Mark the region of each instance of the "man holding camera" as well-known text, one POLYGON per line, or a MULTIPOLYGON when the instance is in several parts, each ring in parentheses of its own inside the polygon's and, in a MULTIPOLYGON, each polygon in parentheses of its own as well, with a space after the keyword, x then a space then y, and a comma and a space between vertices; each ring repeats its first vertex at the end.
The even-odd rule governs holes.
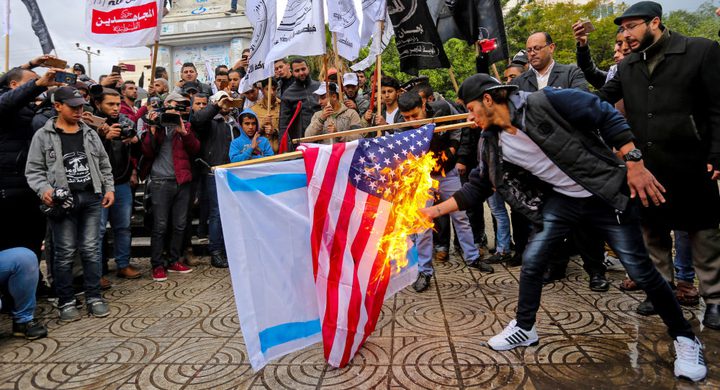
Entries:
POLYGON ((98 116, 107 119, 105 123, 96 128, 101 137, 104 148, 109 157, 114 180, 115 194, 115 202, 111 207, 102 210, 100 225, 100 240, 104 237, 108 219, 113 229, 115 260, 117 267, 117 276, 121 278, 135 279, 140 277, 140 272, 130 264, 131 242, 131 219, 133 207, 133 188, 138 184, 138 176, 132 151, 133 145, 137 143, 136 128, 132 120, 120 113, 121 105, 120 94, 115 90, 104 88, 102 93, 93 97, 98 116))
POLYGON ((180 93, 184 91, 187 92, 186 83, 188 87, 198 85, 195 93, 199 92, 207 94, 208 96, 212 95, 212 89, 210 85, 202 83, 197 80, 198 73, 194 63, 188 62, 182 65, 180 74, 181 80, 176 83, 176 87, 174 92, 180 93))
POLYGON ((114 188, 112 170, 109 159, 98 134, 81 121, 85 100, 73 87, 60 87, 52 94, 52 101, 58 114, 33 136, 25 172, 28 184, 48 209, 49 221, 51 225, 54 250, 53 273, 55 289, 59 299, 60 321, 75 321, 81 317, 76 307, 72 283, 72 266, 75 255, 79 250, 82 260, 85 296, 88 313, 96 317, 109 316, 109 308, 100 293, 101 264, 100 257, 100 229, 101 209, 110 207, 114 202, 114 188))
MULTIPOLYGON (((240 129, 236 118, 231 115, 232 109, 228 92, 221 91, 214 95, 211 103, 201 110, 194 113, 191 123, 200 138, 204 141, 201 150, 201 154, 204 161, 211 166, 226 164, 230 162, 229 153, 231 141, 240 136, 240 129)), ((209 249, 211 256, 211 266, 219 268, 227 268, 228 264, 224 243, 214 174, 210 169, 204 173, 208 176, 205 182, 209 206, 209 223, 208 227, 209 249)))
POLYGON ((186 229, 192 176, 191 159, 200 149, 200 143, 190 128, 190 124, 183 121, 182 116, 189 112, 189 99, 177 93, 171 93, 165 100, 163 110, 153 110, 148 116, 149 122, 149 131, 144 132, 141 139, 141 150, 144 158, 141 163, 140 172, 141 179, 150 178, 147 188, 151 196, 153 223, 151 242, 151 252, 152 278, 159 282, 167 280, 167 272, 188 273, 193 270, 178 261, 181 254, 185 229, 186 229), (169 258, 167 264, 163 257, 168 225, 172 221, 173 227, 170 240, 169 258))

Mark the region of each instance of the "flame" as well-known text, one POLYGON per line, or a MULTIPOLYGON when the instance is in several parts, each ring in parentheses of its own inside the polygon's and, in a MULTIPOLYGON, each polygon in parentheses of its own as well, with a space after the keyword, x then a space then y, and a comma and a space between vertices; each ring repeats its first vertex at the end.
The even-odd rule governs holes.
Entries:
POLYGON ((393 178, 388 184, 385 191, 392 188, 394 194, 387 231, 392 232, 382 237, 379 242, 379 251, 385 253, 385 260, 388 264, 391 259, 395 259, 397 272, 407 265, 407 253, 409 249, 408 243, 410 235, 422 232, 433 227, 433 222, 423 217, 417 210, 426 207, 428 201, 433 200, 433 189, 437 189, 439 183, 431 178, 431 173, 436 164, 436 160, 431 151, 419 157, 409 154, 407 159, 392 172, 387 167, 384 173, 393 178))

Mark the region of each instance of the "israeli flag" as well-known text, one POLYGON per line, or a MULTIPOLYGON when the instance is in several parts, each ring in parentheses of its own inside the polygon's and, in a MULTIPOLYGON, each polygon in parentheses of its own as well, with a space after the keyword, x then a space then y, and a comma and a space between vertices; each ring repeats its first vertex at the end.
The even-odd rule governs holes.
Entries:
POLYGON ((257 371, 271 360, 321 341, 321 330, 313 277, 305 168, 302 159, 291 161, 259 164, 241 167, 215 170, 217 191, 226 248, 229 260, 230 271, 240 324, 252 368, 257 371))

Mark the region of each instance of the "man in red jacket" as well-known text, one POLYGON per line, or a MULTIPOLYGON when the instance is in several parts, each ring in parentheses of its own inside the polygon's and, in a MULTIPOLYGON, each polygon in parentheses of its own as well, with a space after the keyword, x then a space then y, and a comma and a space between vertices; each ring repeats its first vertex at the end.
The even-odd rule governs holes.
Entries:
POLYGON ((192 176, 191 169, 191 158, 200 150, 200 144, 190 127, 189 123, 183 121, 182 115, 189 111, 189 102, 187 98, 177 93, 171 93, 165 100, 166 111, 162 116, 155 112, 149 113, 150 127, 143 135, 141 142, 144 159, 141 169, 141 177, 150 177, 146 189, 151 194, 152 212, 154 220, 151 238, 151 262, 153 279, 158 282, 167 280, 167 272, 188 273, 193 270, 178 261, 181 254, 183 237, 186 226, 192 176), (169 221, 173 223, 171 235, 169 257, 166 262, 162 255, 169 221), (176 119, 178 124, 172 124, 172 118, 176 119))

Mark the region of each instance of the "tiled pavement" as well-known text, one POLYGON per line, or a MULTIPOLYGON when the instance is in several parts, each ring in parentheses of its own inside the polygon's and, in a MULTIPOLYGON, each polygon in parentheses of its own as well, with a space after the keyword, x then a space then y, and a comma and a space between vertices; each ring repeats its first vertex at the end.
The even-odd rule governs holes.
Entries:
MULTIPOLYGON (((149 280, 146 266, 143 279, 128 281, 113 279, 115 286, 105 294, 113 312, 105 319, 84 318, 71 324, 60 324, 49 304, 41 303, 37 315, 49 325, 50 337, 33 342, 11 337, 8 317, 0 319, 0 389, 62 388, 177 389, 309 389, 323 387, 338 389, 393 388, 422 389, 453 388, 536 388, 540 389, 641 388, 663 389, 693 387, 672 378, 672 346, 658 317, 644 318, 633 313, 643 293, 624 293, 614 287, 607 293, 591 293, 581 268, 573 262, 568 280, 546 287, 539 318, 540 345, 502 353, 493 352, 484 343, 513 317, 517 296, 519 268, 496 267, 497 273, 483 276, 460 265, 456 256, 450 262, 438 265, 431 289, 419 295, 408 288, 385 303, 377 329, 348 367, 338 370, 325 366, 320 345, 284 357, 254 374, 249 366, 238 323, 228 271, 201 266, 189 275, 171 274, 168 282, 158 283, 149 280)), ((696 329, 706 344, 706 357, 710 365, 710 375, 700 388, 720 387, 720 332, 696 329)), ((685 311, 696 328, 703 308, 685 311)), ((612 272, 613 285, 617 285, 624 273, 612 272)))

